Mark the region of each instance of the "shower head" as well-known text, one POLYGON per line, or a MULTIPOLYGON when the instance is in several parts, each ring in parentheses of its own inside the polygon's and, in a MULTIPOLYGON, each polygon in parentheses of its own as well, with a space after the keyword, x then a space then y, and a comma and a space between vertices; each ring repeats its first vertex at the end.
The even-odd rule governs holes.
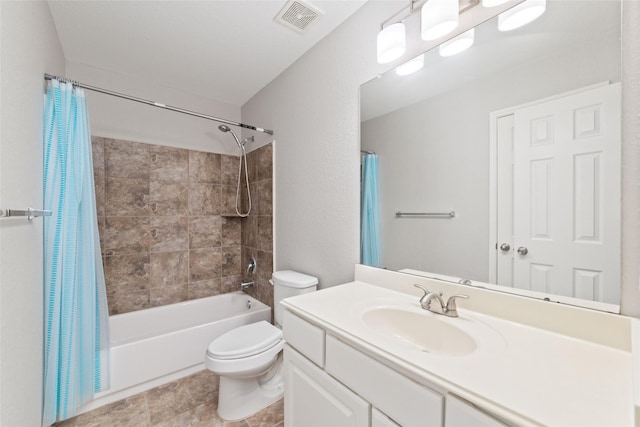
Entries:
POLYGON ((225 133, 230 132, 234 138, 239 148, 242 148, 244 144, 240 142, 238 138, 234 132, 228 126, 224 125, 217 126, 220 131, 225 132, 225 133))

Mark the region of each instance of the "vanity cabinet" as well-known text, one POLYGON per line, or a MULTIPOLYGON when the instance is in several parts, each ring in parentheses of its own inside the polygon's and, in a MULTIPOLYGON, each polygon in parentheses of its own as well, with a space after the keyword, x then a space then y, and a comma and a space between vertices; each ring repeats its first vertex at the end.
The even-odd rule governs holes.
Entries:
POLYGON ((445 390, 436 389, 417 382, 326 332, 321 328, 285 310, 284 317, 284 334, 287 344, 284 351, 285 389, 285 427, 410 427, 414 426, 455 427, 505 427, 501 423, 469 403, 450 394, 445 390))

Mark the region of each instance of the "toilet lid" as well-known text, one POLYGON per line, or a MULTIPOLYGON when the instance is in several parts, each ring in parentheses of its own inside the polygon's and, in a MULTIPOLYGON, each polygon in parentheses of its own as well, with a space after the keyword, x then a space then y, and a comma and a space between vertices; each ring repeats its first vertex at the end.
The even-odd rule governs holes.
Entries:
POLYGON ((245 357, 257 354, 275 345, 282 337, 282 330, 265 321, 262 321, 242 326, 229 331, 212 341, 208 348, 208 354, 215 358, 222 359, 232 359, 241 357, 245 357))

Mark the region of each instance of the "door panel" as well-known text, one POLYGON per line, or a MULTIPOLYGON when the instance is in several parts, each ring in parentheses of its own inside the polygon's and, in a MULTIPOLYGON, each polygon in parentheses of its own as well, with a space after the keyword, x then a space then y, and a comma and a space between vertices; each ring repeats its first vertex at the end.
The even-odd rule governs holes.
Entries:
POLYGON ((619 303, 620 250, 620 84, 615 84, 585 91, 518 110, 514 113, 513 184, 513 263, 514 287, 615 304, 619 303), (519 247, 528 249, 526 254, 516 252, 519 247))

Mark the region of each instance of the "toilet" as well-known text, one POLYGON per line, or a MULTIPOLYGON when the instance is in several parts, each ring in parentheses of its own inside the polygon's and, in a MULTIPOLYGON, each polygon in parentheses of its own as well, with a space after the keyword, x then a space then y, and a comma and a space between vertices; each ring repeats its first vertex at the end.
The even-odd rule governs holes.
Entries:
POLYGON ((275 402, 283 396, 284 384, 282 372, 282 350, 285 343, 281 329, 282 309, 279 304, 282 299, 315 291, 318 283, 318 278, 290 270, 273 272, 275 322, 275 326, 265 321, 245 325, 234 329, 213 340, 208 347, 205 358, 205 367, 219 375, 220 380, 217 415, 226 420, 234 421, 246 418, 275 402))

